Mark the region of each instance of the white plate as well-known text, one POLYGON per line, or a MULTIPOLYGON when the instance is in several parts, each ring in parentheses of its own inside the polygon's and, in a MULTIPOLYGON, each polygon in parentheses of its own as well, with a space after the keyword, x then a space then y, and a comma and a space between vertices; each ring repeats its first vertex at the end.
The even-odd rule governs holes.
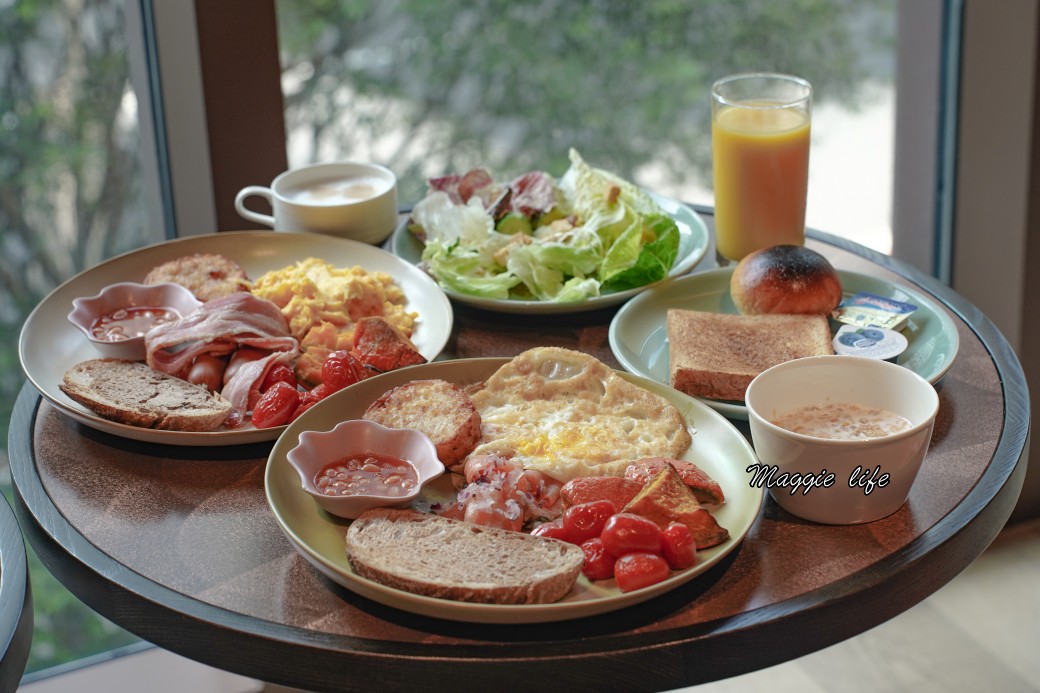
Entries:
MULTIPOLYGON (((668 276, 660 281, 631 289, 590 298, 583 301, 568 303, 528 300, 490 299, 464 294, 445 288, 445 292, 451 299, 460 303, 498 312, 534 314, 572 313, 589 311, 620 304, 639 293, 688 272, 703 259, 709 244, 709 235, 706 225, 692 209, 673 199, 647 191, 648 193, 677 224, 680 236, 679 247, 676 259, 668 276)), ((399 226, 392 237, 390 247, 397 256, 416 265, 420 265, 424 246, 408 229, 406 221, 399 226)))
MULTIPOLYGON (((265 475, 265 487, 269 505, 284 533, 301 555, 329 578, 348 589, 374 601, 412 613, 457 621, 488 623, 527 623, 559 621, 608 612, 636 604, 674 589, 708 570, 739 545, 760 513, 764 490, 750 486, 746 468, 758 461, 749 443, 729 421, 697 400, 642 377, 621 373, 623 377, 666 398, 680 410, 693 434, 693 443, 685 458, 695 462, 720 483, 728 500, 712 511, 720 524, 730 532, 730 538, 719 546, 699 552, 700 563, 654 586, 623 594, 611 580, 591 583, 582 575, 573 591, 559 602, 542 605, 494 605, 460 602, 421 596, 384 586, 354 573, 345 554, 345 534, 350 522, 327 515, 303 489, 286 456, 305 430, 329 430, 342 420, 360 417, 369 404, 391 388, 414 379, 439 378, 462 385, 482 381, 509 360, 502 357, 446 361, 410 367, 371 378, 344 389, 316 405, 288 427, 270 453, 265 475)), ((447 475, 438 481, 450 487, 447 475)))
MULTIPOLYGON (((738 313, 730 297, 729 286, 733 268, 729 267, 700 272, 643 293, 621 308, 611 322, 608 337, 612 352, 626 370, 664 384, 670 384, 670 366, 666 322, 667 311, 671 308, 726 313, 738 313)), ((909 343, 907 349, 895 361, 935 384, 951 367, 959 347, 959 337, 956 327, 945 311, 933 301, 915 290, 861 274, 838 270, 845 297, 862 291, 913 304, 918 307, 901 330, 909 343)), ((734 419, 747 419, 747 410, 743 403, 704 398, 704 403, 734 419)))
POLYGON ((428 360, 433 360, 447 343, 453 325, 453 310, 445 295, 427 275, 413 266, 374 246, 330 236, 262 231, 245 231, 187 237, 150 246, 115 257, 68 280, 48 295, 27 318, 20 335, 19 354, 26 376, 46 399, 75 420, 102 431, 141 441, 179 445, 228 445, 274 440, 285 426, 257 430, 250 425, 207 432, 160 431, 121 424, 101 418, 67 397, 58 386, 69 366, 101 355, 67 319, 74 297, 94 295, 106 285, 120 281, 142 281, 149 270, 160 263, 193 253, 216 253, 229 257, 244 268, 251 279, 309 257, 321 258, 338 267, 360 266, 369 271, 383 271, 391 274, 404 291, 407 309, 420 314, 413 335, 414 344, 428 360))

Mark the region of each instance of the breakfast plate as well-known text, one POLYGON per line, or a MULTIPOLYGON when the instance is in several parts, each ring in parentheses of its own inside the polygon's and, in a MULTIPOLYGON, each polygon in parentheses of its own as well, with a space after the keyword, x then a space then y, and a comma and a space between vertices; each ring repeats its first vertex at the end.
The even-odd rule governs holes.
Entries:
MULTIPOLYGON (((658 282, 635 288, 593 297, 582 301, 567 303, 531 300, 492 299, 460 293, 449 289, 443 290, 453 300, 463 304, 499 312, 533 314, 574 313, 594 310, 620 304, 637 294, 686 273, 702 260, 708 248, 709 238, 707 227, 696 212, 676 200, 651 192, 647 192, 657 204, 676 222, 680 237, 678 254, 667 277, 658 282)), ((397 229, 391 239, 390 248, 395 255, 415 265, 421 264, 424 245, 407 229, 407 219, 397 229)))
MULTIPOLYGON (((731 298, 729 288, 733 267, 699 272, 646 292, 634 298, 617 312, 610 325, 608 338, 613 354, 626 370, 664 384, 670 384, 669 356, 666 323, 667 310, 671 308, 737 314, 737 310, 731 298)), ((845 297, 863 291, 916 305, 917 309, 909 318, 902 332, 910 344, 895 361, 933 383, 937 382, 951 367, 959 348, 959 337, 955 325, 942 308, 918 291, 858 273, 838 270, 845 297)), ((747 420, 747 410, 742 402, 716 400, 704 398, 703 402, 728 417, 747 420)))
POLYGON ((67 318, 74 298, 94 295, 104 287, 116 281, 142 281, 149 270, 162 262, 196 253, 222 254, 240 264, 251 279, 309 257, 320 258, 338 267, 360 266, 369 271, 389 272, 406 295, 406 308, 419 314, 412 340, 426 359, 433 360, 447 343, 453 324, 453 312, 450 302, 432 279, 412 265, 375 246, 331 236, 263 231, 241 231, 186 237, 141 248, 106 261, 71 278, 47 295, 28 317, 20 333, 19 354, 24 373, 45 399, 76 421, 105 432, 140 441, 189 446, 242 444, 276 439, 285 426, 257 429, 247 424, 237 428, 203 432, 161 431, 122 424, 101 418, 67 397, 58 386, 69 366, 101 355, 67 318))
MULTIPOLYGON (((560 621, 609 612, 648 600, 676 588, 708 570, 739 545, 758 516, 763 500, 763 489, 750 486, 745 469, 757 461, 753 449, 741 433, 722 416, 699 401, 641 376, 621 372, 621 376, 667 399, 678 408, 693 434, 693 443, 685 457, 695 461, 722 485, 728 501, 712 511, 720 524, 729 530, 730 538, 721 545, 699 552, 698 564, 655 585, 623 594, 611 580, 591 583, 582 575, 571 593, 556 603, 529 605, 502 605, 467 603, 422 596, 388 587, 362 577, 353 572, 345 552, 345 537, 349 522, 325 513, 301 487, 300 478, 287 461, 287 455, 305 430, 329 430, 343 420, 360 417, 368 405, 389 389, 415 379, 440 378, 460 385, 483 381, 510 359, 483 358, 444 361, 405 368, 360 382, 330 396, 289 425, 270 453, 265 474, 265 488, 268 502, 282 531, 301 555, 331 580, 354 592, 379 603, 413 613, 451 620, 478 623, 530 623, 560 621)), ((430 494, 448 497, 452 492, 450 478, 446 475, 437 480, 430 494)))

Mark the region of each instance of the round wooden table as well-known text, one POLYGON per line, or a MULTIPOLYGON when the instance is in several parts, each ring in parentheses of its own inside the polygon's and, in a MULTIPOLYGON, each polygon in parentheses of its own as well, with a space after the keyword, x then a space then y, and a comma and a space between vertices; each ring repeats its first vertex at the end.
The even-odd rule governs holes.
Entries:
POLYGON ((13 691, 17 689, 28 658, 33 632, 33 608, 30 583, 28 579, 27 558, 21 531, 6 496, 0 496, 0 691, 13 691))
MULTIPOLYGON (((84 602, 115 623, 171 651, 226 670, 280 684, 316 690, 408 689, 499 690, 660 690, 725 678, 793 659, 868 630, 924 599, 970 564, 999 532, 1013 509, 1024 477, 1029 408, 1025 378, 1016 357, 993 323, 960 296, 910 268, 845 240, 814 232, 808 242, 839 267, 910 285, 934 298, 953 319, 960 337, 960 353, 939 386, 941 406, 928 459, 905 507, 887 519, 860 526, 824 526, 797 520, 768 499, 742 545, 709 571, 666 595, 620 611, 552 624, 484 625, 445 621, 410 614, 366 600, 325 578, 291 547, 266 504, 262 479, 270 443, 228 448, 169 447, 121 439, 75 423, 46 402, 27 384, 18 398, 11 428, 11 464, 27 535, 49 570, 84 602)), ((454 329, 446 351, 448 357, 508 356, 545 344, 576 348, 616 366, 607 339, 613 309, 567 316, 507 316, 456 306, 454 329)), ((709 258, 693 271, 715 265, 709 258)))

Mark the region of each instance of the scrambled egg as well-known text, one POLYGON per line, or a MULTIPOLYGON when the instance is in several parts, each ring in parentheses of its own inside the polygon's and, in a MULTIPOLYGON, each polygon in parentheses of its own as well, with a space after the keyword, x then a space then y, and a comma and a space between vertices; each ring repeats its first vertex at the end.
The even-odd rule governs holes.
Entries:
POLYGON ((300 343, 303 354, 297 365, 297 376, 316 383, 321 362, 329 351, 352 348, 356 322, 363 317, 381 316, 410 337, 419 314, 405 310, 405 293, 386 272, 370 272, 360 267, 338 268, 320 259, 309 258, 293 265, 264 274, 254 282, 253 293, 276 304, 288 319, 291 333, 300 343))

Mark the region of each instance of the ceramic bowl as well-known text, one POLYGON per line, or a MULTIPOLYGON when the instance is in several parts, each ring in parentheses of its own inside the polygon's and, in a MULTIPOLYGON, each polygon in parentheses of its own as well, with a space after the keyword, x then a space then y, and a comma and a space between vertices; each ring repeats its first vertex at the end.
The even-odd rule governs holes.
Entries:
POLYGON ((175 283, 145 284, 122 282, 107 286, 94 296, 73 299, 73 309, 67 317, 105 357, 117 358, 140 361, 145 359, 145 346, 143 336, 117 341, 109 341, 95 338, 91 328, 97 319, 121 309, 136 307, 154 307, 172 310, 182 317, 192 312, 203 304, 188 289, 175 283))
POLYGON ((928 450, 939 401, 934 386, 913 372, 893 363, 855 356, 820 356, 794 360, 772 367, 755 378, 747 389, 746 400, 753 443, 760 462, 749 482, 767 487, 773 499, 786 511, 804 519, 825 524, 856 524, 874 521, 894 513, 905 503, 928 450), (792 432, 773 423, 778 417, 808 405, 827 405, 850 402, 865 407, 883 409, 905 418, 910 425, 906 430, 876 438, 830 439, 792 432), (832 475, 829 486, 818 485, 832 475))
POLYGON ((411 429, 392 429, 367 420, 352 420, 340 423, 329 431, 306 431, 300 434, 298 444, 287 453, 287 460, 299 475, 303 489, 312 496, 321 507, 331 514, 353 520, 366 510, 378 507, 405 507, 418 497, 423 485, 443 474, 445 468, 438 458, 434 444, 425 434, 411 429), (418 482, 410 494, 403 496, 364 495, 333 496, 323 493, 316 485, 315 478, 326 466, 340 460, 364 454, 380 454, 407 460, 417 470, 418 482))

